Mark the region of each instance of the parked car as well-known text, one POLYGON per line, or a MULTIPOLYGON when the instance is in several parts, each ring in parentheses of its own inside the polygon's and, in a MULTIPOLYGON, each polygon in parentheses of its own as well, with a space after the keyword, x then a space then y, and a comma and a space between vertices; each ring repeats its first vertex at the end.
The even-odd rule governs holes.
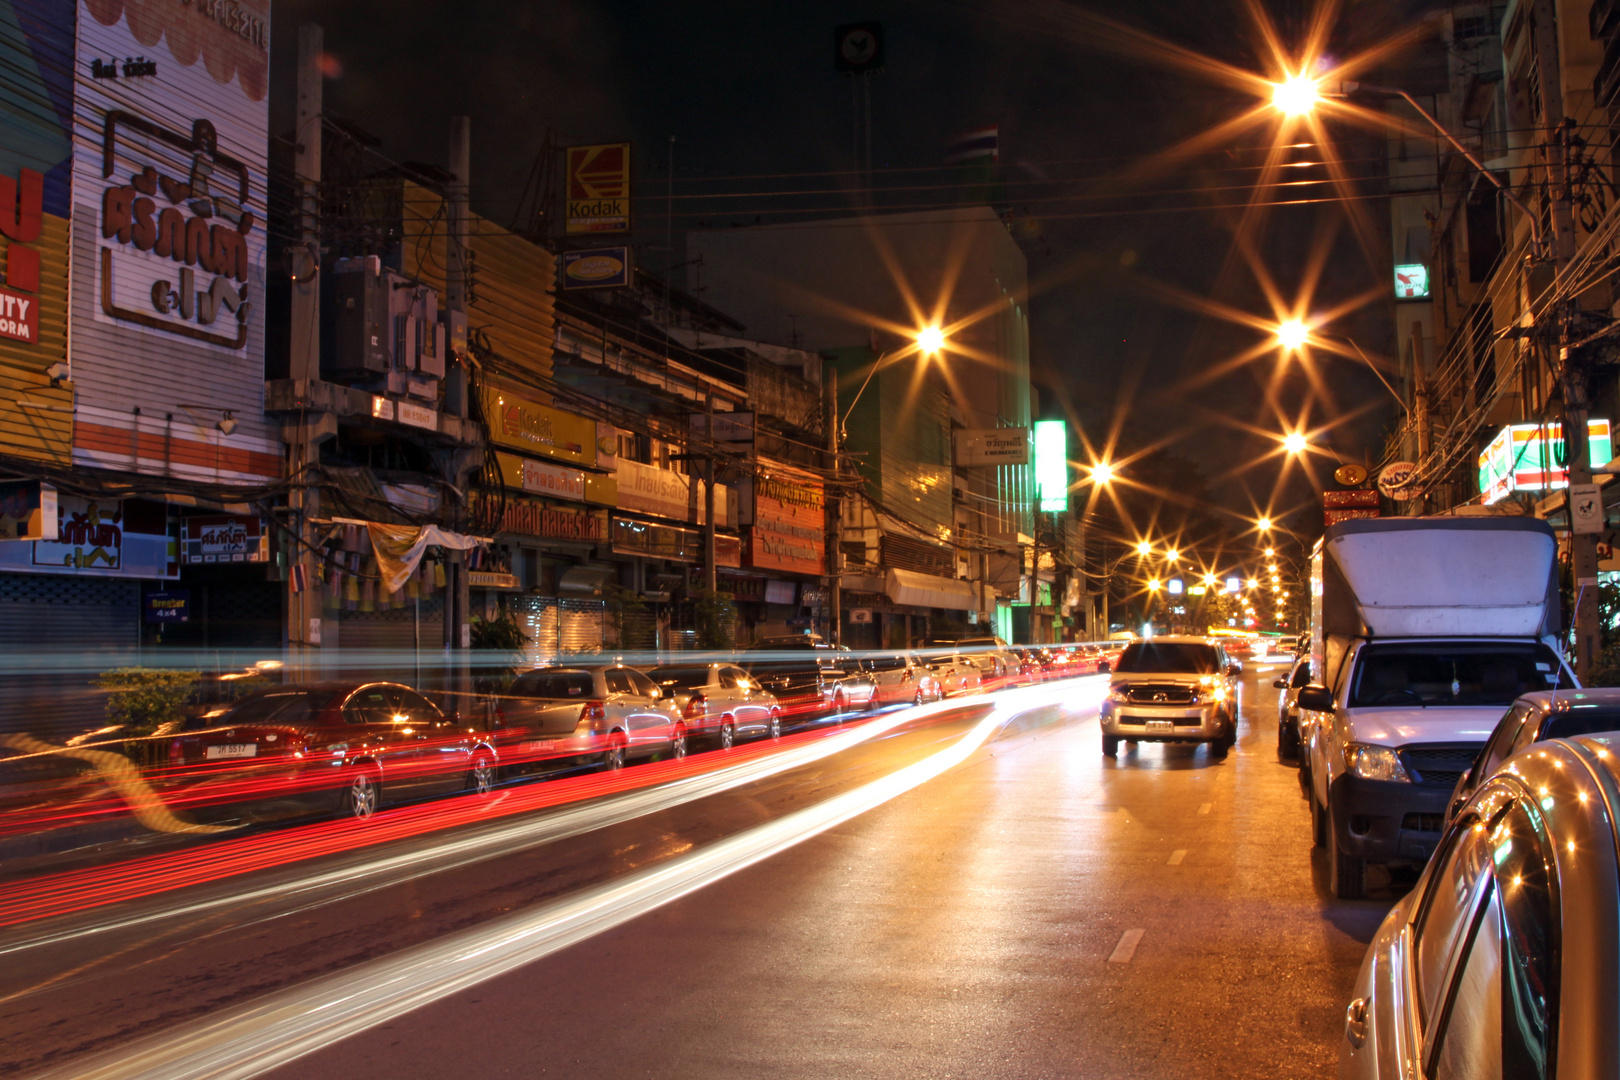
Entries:
POLYGON ((622 769, 631 759, 662 755, 683 758, 688 750, 689 729, 679 710, 645 674, 627 666, 602 664, 547 667, 520 674, 497 704, 494 726, 504 768, 527 773, 569 764, 592 763, 609 770, 622 769))
POLYGON ((392 682, 336 681, 273 687, 249 695, 202 730, 186 732, 170 741, 170 771, 183 778, 280 812, 334 809, 357 818, 370 818, 381 806, 466 790, 488 791, 495 781, 498 758, 489 734, 448 719, 435 704, 409 687, 392 682))
POLYGON ((981 692, 984 681, 980 665, 971 657, 958 653, 947 653, 929 656, 924 664, 924 676, 934 681, 936 688, 935 699, 981 692))
POLYGON ((998 688, 1016 675, 1019 665, 1009 645, 999 637, 992 635, 980 635, 951 640, 940 639, 928 642, 925 648, 925 655, 937 649, 950 649, 978 666, 983 686, 988 689, 998 688))
POLYGON ((1014 685, 1025 686, 1041 682, 1044 676, 1044 670, 1041 664, 1038 650, 1028 646, 1015 646, 1009 649, 1017 664, 1016 671, 1012 677, 1014 685))
POLYGON ((869 655, 865 659, 865 665, 875 684, 875 706, 881 707, 898 703, 920 704, 937 696, 936 689, 923 681, 925 676, 931 677, 925 664, 916 656, 908 652, 889 652, 869 655))
POLYGON ((646 674, 678 709, 690 736, 713 742, 723 749, 729 749, 739 737, 766 736, 778 739, 782 732, 782 712, 774 695, 758 686, 750 675, 735 664, 717 662, 701 665, 671 665, 652 668, 646 674))
POLYGON ((1297 706, 1297 693, 1311 682, 1310 660, 1308 656, 1295 660, 1287 676, 1273 680, 1273 687, 1279 690, 1278 713, 1278 759, 1299 764, 1301 743, 1300 730, 1300 715, 1297 706))
POLYGON ((1519 698, 1501 719, 1470 769, 1458 780, 1447 815, 1448 824, 1483 781, 1497 772, 1504 760, 1534 743, 1550 740, 1620 730, 1620 688, 1589 688, 1580 690, 1546 691, 1527 694, 1519 698))
POLYGON ((851 712, 868 710, 874 703, 873 681, 857 659, 847 650, 817 642, 788 646, 768 640, 745 649, 738 662, 760 685, 775 697, 786 723, 838 719, 851 712))
POLYGON ((1545 742, 1519 751, 1487 773, 1448 826, 1417 885, 1389 911, 1366 951, 1345 1016, 1337 1073, 1341 1080, 1472 1080, 1483 1077, 1541 1078, 1614 1076, 1620 1069, 1620 1028, 1613 1020, 1620 993, 1620 874, 1616 866, 1617 828, 1612 808, 1620 804, 1620 732, 1545 742))
POLYGON ((1114 757, 1122 741, 1205 742, 1215 757, 1224 758, 1236 740, 1238 666, 1227 658, 1219 642, 1200 637, 1164 637, 1132 643, 1125 649, 1110 678, 1109 691, 1101 707, 1102 746, 1104 755, 1114 757))

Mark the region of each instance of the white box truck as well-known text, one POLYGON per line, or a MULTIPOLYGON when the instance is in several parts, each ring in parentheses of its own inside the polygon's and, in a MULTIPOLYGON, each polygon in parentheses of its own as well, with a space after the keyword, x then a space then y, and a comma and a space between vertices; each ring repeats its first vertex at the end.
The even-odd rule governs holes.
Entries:
POLYGON ((1311 685, 1298 692, 1314 844, 1327 846, 1332 891, 1342 899, 1364 896, 1366 865, 1424 864, 1438 841, 1450 794, 1510 705, 1522 693, 1577 685, 1559 653, 1560 617, 1555 535, 1546 523, 1535 519, 1447 517, 1352 520, 1329 526, 1313 554, 1311 685))

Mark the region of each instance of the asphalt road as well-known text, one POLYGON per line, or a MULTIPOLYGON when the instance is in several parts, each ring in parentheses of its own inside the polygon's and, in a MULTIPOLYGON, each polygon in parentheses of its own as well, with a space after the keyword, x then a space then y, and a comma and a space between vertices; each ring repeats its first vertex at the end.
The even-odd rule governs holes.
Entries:
POLYGON ((242 1038, 310 1051, 263 1074, 280 1078, 597 1077, 1330 1077, 1349 989, 1364 948, 1393 895, 1354 904, 1331 899, 1293 770, 1276 760, 1272 671, 1246 673, 1239 745, 1224 763, 1195 748, 1148 746, 1103 759, 1095 716, 1096 678, 1046 695, 1060 704, 1012 709, 974 700, 796 768, 557 839, 521 838, 456 865, 435 863, 459 840, 468 847, 486 826, 462 826, 386 846, 422 871, 345 887, 352 853, 0 931, 0 1074, 132 1076, 130 1050, 145 1046, 154 1076, 215 1075, 175 1069, 179 1035, 242 1038), (330 1005, 383 994, 344 1026, 330 1005), (308 875, 325 868, 337 882, 308 887, 308 875), (400 987, 427 989, 405 1009, 400 987))

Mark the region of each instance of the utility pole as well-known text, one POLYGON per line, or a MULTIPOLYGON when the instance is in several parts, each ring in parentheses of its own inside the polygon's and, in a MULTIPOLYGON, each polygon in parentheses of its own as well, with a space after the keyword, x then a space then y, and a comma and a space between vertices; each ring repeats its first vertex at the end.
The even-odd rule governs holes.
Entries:
MULTIPOLYGON (((447 185, 446 310, 465 314, 468 306, 468 260, 470 149, 470 118, 462 116, 452 118, 449 146, 450 181, 447 185)), ((467 651, 470 646, 470 596, 465 553, 446 551, 444 634, 450 694, 457 714, 470 707, 471 685, 467 651)), ((466 356, 457 356, 457 362, 447 368, 444 391, 444 411, 462 417, 468 416, 469 381, 466 356)), ((459 450, 447 457, 446 478, 463 492, 472 467, 459 450)))
MULTIPOLYGON (((323 49, 323 31, 319 25, 307 24, 299 27, 296 90, 295 172, 298 186, 298 240, 293 252, 289 336, 289 379, 308 383, 320 378, 320 321, 319 298, 323 88, 320 61, 323 49)), ((335 417, 328 413, 304 413, 283 422, 282 437, 288 448, 290 529, 296 540, 289 554, 289 574, 286 592, 286 634, 290 680, 307 681, 321 678, 319 649, 322 642, 322 595, 321 566, 316 554, 314 518, 319 515, 319 491, 311 483, 313 470, 319 465, 320 444, 336 434, 335 417)))
MULTIPOLYGON (((1555 285, 1560 282, 1576 252, 1569 161, 1569 126, 1566 121, 1562 88, 1562 73, 1553 0, 1534 0, 1532 27, 1545 132, 1543 140, 1553 232, 1552 249, 1555 285)), ((1580 302, 1573 296, 1561 299, 1546 314, 1557 320, 1557 354, 1548 369, 1559 373, 1564 410, 1563 435, 1569 488, 1592 483, 1587 439, 1586 362, 1571 346, 1573 321, 1580 302)), ((1584 678, 1590 674, 1600 646, 1600 620, 1598 608, 1598 534, 1574 532, 1573 500, 1565 499, 1571 508, 1569 541, 1572 577, 1575 588, 1574 617, 1574 659, 1577 676, 1584 678)))
POLYGON ((832 364, 826 363, 823 370, 824 394, 828 452, 831 480, 825 489, 824 510, 826 516, 825 535, 827 582, 828 642, 841 645, 841 521, 842 499, 834 493, 841 478, 838 435, 838 371, 832 364))
POLYGON ((711 594, 718 592, 718 578, 716 562, 715 483, 716 469, 714 435, 713 431, 714 405, 712 393, 705 397, 705 438, 707 443, 705 457, 704 527, 703 534, 706 589, 711 594))
POLYGON ((1039 619, 1040 579, 1040 495, 1037 490, 1032 512, 1031 576, 1030 581, 1030 635, 1032 644, 1041 644, 1043 636, 1040 629, 1039 619))

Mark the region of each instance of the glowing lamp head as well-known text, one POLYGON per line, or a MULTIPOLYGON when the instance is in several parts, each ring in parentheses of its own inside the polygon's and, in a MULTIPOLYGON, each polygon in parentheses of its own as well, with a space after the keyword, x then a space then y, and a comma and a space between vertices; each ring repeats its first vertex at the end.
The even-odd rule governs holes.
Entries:
POLYGON ((1111 482, 1114 477, 1114 467, 1108 462, 1099 462, 1092 466, 1090 475, 1094 484, 1101 485, 1106 485, 1111 482))
POLYGON ((919 330, 916 336, 916 341, 919 351, 926 355, 933 355, 938 353, 943 349, 945 342, 945 335, 939 327, 930 325, 919 330))
POLYGON ((1147 586, 1150 592, 1158 592, 1162 586, 1161 580, 1155 578, 1148 581, 1147 586))
POLYGON ((1283 447, 1287 453, 1298 455, 1306 450, 1308 443, 1304 434, 1297 432, 1287 434, 1283 441, 1283 447))
POLYGON ((1287 350, 1296 350, 1302 347, 1308 342, 1309 332, 1304 323, 1299 320, 1288 320, 1279 325, 1276 332, 1276 337, 1278 345, 1287 350))
POLYGON ((1321 99, 1317 80, 1301 75, 1292 75, 1273 85, 1272 104, 1281 112, 1288 116, 1300 116, 1312 112, 1321 99))
POLYGON ((1166 557, 1168 561, 1175 562, 1179 560, 1179 552, 1175 549, 1171 548, 1166 553, 1166 557))
POLYGON ((1151 544, 1147 541, 1139 541, 1134 548, 1138 556, 1147 556, 1151 554, 1151 544))
MULTIPOLYGON (((1257 522, 1258 528, 1262 531, 1269 531, 1272 527, 1272 520, 1268 517, 1263 517, 1257 522)), ((1267 549, 1267 554, 1271 555, 1271 549, 1267 549)))

